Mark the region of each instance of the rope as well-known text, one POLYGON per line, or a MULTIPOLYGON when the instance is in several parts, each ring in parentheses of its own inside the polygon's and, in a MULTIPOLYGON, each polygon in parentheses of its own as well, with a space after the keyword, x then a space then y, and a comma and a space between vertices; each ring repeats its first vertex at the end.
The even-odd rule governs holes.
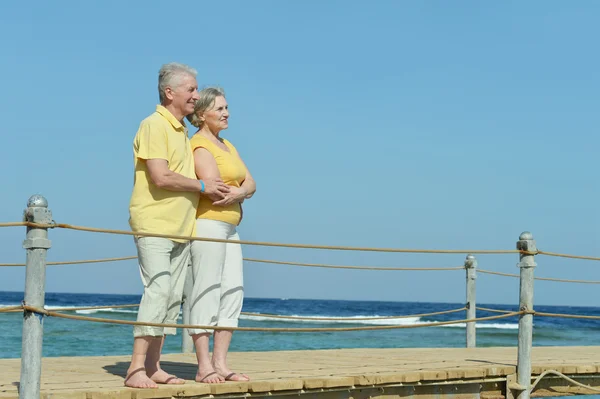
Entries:
MULTIPOLYGON (((56 265, 66 265, 79 264, 98 263, 118 261, 129 260, 137 259, 137 256, 129 256, 127 257, 121 257, 107 258, 87 260, 64 261, 56 262, 47 262, 46 264, 47 266, 56 265)), ((26 263, 0 263, 0 267, 9 266, 26 266, 26 263)))
POLYGON ((538 376, 534 382, 529 390, 530 393, 534 390, 535 386, 540 382, 542 378, 549 374, 553 374, 558 376, 577 386, 579 386, 586 389, 597 392, 600 392, 600 389, 588 386, 572 379, 561 373, 555 370, 547 370, 538 376))
POLYGON ((275 264, 286 265, 290 265, 310 267, 345 269, 373 270, 396 271, 412 271, 457 270, 461 270, 465 268, 463 266, 457 267, 424 268, 408 267, 379 267, 357 266, 332 265, 324 264, 304 263, 294 262, 290 262, 267 260, 256 259, 250 258, 244 258, 245 261, 252 262, 275 264))
POLYGON ((466 307, 457 309, 437 312, 419 314, 396 316, 388 316, 366 317, 353 317, 349 318, 337 317, 311 317, 297 316, 277 315, 273 314, 257 313, 241 312, 241 314, 255 316, 263 316, 273 318, 287 319, 306 320, 347 320, 351 321, 354 320, 358 321, 363 320, 374 320, 397 319, 409 318, 418 317, 423 317, 446 314, 459 312, 466 310, 466 307))
POLYGON ((584 256, 565 254, 558 253, 543 251, 538 251, 537 254, 550 256, 557 257, 562 257, 567 258, 578 259, 591 260, 600 261, 600 257, 594 257, 584 256))
POLYGON ((500 313, 509 314, 507 313, 512 313, 512 311, 502 310, 493 309, 489 308, 480 307, 476 307, 477 310, 485 311, 489 312, 500 313))
POLYGON ((28 224, 28 222, 7 222, 5 223, 0 223, 0 228, 3 227, 10 227, 23 226, 27 226, 28 224))
MULTIPOLYGON (((579 319, 583 319, 600 320, 600 316, 591 316, 575 315, 567 314, 551 313, 539 312, 532 310, 530 311, 525 311, 519 312, 525 314, 531 314, 535 316, 548 317, 566 318, 579 319)), ((479 310, 498 313, 504 313, 506 314, 511 313, 515 313, 511 311, 491 309, 491 308, 478 307, 475 309, 479 310)))
POLYGON ((0 313, 5 313, 22 311, 23 310, 23 306, 21 305, 17 305, 19 306, 8 306, 0 308, 0 313))
MULTIPOLYGON (((563 282, 571 283, 594 284, 600 284, 600 281, 579 280, 563 279, 554 278, 534 277, 534 280, 546 281, 563 282)), ((485 274, 500 275, 500 276, 515 277, 519 278, 520 276, 517 274, 513 274, 505 273, 490 271, 482 269, 478 269, 477 271, 485 274)))
POLYGON ((87 317, 82 316, 70 315, 44 310, 46 309, 24 305, 23 309, 31 312, 59 318, 105 323, 110 324, 133 325, 159 327, 216 330, 241 331, 285 332, 322 332, 345 331, 382 330, 427 327, 432 327, 453 324, 482 321, 493 320, 510 317, 523 313, 521 312, 514 312, 510 314, 504 315, 491 316, 482 318, 469 319, 441 322, 435 322, 419 324, 403 325, 381 326, 348 327, 326 328, 268 328, 246 327, 232 327, 214 326, 196 325, 151 323, 111 319, 87 317))
POLYGON ((25 224, 30 227, 43 228, 62 228, 80 231, 146 237, 155 237, 184 240, 195 241, 230 243, 249 245, 275 247, 300 248, 305 249, 326 249, 331 250, 354 251, 386 252, 401 253, 429 253, 452 254, 508 254, 523 253, 523 251, 515 250, 449 250, 415 249, 385 248, 364 247, 334 246, 299 244, 289 244, 269 242, 264 242, 240 240, 231 240, 212 238, 183 236, 179 235, 169 235, 154 233, 135 232, 129 231, 109 229, 103 229, 71 225, 62 223, 48 224, 43 224, 27 222, 25 224))
POLYGON ((573 315, 569 314, 549 313, 541 312, 530 311, 525 313, 530 313, 534 315, 535 316, 547 317, 568 318, 577 319, 581 319, 600 320, 600 316, 593 316, 573 315))
MULTIPOLYGON (((249 258, 244 258, 244 261, 262 263, 315 267, 327 268, 348 269, 373 270, 396 271, 422 271, 445 270, 461 270, 465 268, 463 266, 457 267, 422 268, 412 267, 379 267, 357 266, 332 265, 324 264, 299 263, 249 258)), ((58 262, 47 262, 47 266, 54 265, 68 265, 75 264, 96 263, 129 260, 137 259, 137 256, 128 256, 130 257, 108 258, 89 260, 64 261, 58 262)), ((0 263, 0 267, 7 266, 26 266, 26 263, 0 263)))
MULTIPOLYGON (((370 320, 400 319, 404 318, 423 317, 439 315, 453 313, 466 310, 466 307, 457 309, 437 312, 410 315, 394 316, 362 317, 354 317, 348 318, 338 317, 338 318, 293 316, 261 313, 241 312, 242 315, 255 316, 262 316, 272 318, 306 320, 335 320, 339 321, 344 320, 355 321, 370 320)), ((140 304, 129 304, 125 305, 112 305, 83 307, 68 307, 51 309, 55 312, 69 311, 88 310, 114 309, 123 308, 138 307, 140 304)), ((22 311, 22 306, 12 306, 10 310, 5 310, 5 312, 15 312, 22 311)))
MULTIPOLYGON (((124 308, 138 307, 140 304, 125 304, 123 305, 107 305, 101 306, 79 307, 69 307, 55 308, 51 310, 53 311, 59 312, 68 311, 91 310, 113 309, 124 308)), ((21 306, 13 306, 9 312, 21 311, 24 308, 21 306), (16 310, 13 308, 17 308, 16 310)))

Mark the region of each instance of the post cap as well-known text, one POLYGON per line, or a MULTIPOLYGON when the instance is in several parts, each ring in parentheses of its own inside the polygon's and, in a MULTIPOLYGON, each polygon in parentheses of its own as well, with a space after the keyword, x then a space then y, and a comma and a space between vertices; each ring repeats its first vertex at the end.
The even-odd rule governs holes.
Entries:
POLYGON ((519 240, 533 240, 533 236, 531 232, 525 231, 524 233, 523 231, 519 237, 519 240))
POLYGON ((465 267, 468 268, 474 268, 476 264, 476 261, 475 256, 471 255, 473 254, 468 254, 465 261, 465 267))
POLYGON ((27 207, 43 207, 47 208, 48 207, 48 203, 45 197, 41 195, 37 194, 30 197, 27 203, 27 207))

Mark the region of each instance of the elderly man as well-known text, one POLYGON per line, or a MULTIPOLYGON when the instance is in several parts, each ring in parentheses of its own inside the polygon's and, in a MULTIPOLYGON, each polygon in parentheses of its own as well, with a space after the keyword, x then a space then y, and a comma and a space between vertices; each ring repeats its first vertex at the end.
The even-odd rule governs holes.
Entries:
MULTIPOLYGON (((194 232, 196 208, 201 193, 222 198, 230 189, 219 179, 201 181, 196 178, 193 157, 184 120, 187 115, 192 114, 198 97, 196 71, 186 65, 171 63, 160 68, 158 85, 160 102, 154 113, 142 121, 133 143, 135 173, 133 190, 130 202, 130 226, 134 232, 154 233, 190 237, 194 232)), ((138 313, 138 321, 156 323, 176 323, 179 313, 186 268, 190 255, 189 240, 136 236, 135 240, 144 290, 138 313)), ((157 384, 183 384, 185 381, 163 371, 159 362, 165 335, 177 333, 174 328, 135 326, 132 360, 125 381, 125 386, 137 388, 158 388, 157 384)))

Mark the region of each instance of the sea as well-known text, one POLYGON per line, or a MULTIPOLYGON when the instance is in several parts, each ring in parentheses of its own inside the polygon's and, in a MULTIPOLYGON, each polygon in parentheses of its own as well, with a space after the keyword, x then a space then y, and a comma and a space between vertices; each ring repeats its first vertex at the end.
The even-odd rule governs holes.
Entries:
MULTIPOLYGON (((398 302, 255 298, 244 298, 243 312, 252 313, 241 316, 240 327, 280 327, 284 328, 349 327, 393 325, 414 327, 385 330, 330 332, 235 332, 229 351, 263 351, 355 348, 452 347, 465 347, 465 323, 435 327, 420 327, 423 323, 466 319, 465 311, 440 315, 378 320, 352 320, 365 317, 413 315, 462 308, 464 304, 450 303, 398 302), (268 316, 269 314, 333 318, 326 321, 302 320, 283 320, 268 316)), ((67 356, 130 355, 132 347, 132 326, 45 317, 44 325, 43 357, 67 356)), ((559 346, 600 345, 600 320, 535 317, 534 321, 533 346, 559 346)), ((45 300, 47 309, 71 307, 110 306, 139 303, 141 297, 137 295, 46 293, 45 300)), ((517 316, 504 319, 476 323, 477 347, 517 346, 518 326, 517 316)), ((0 358, 20 358, 23 312, 11 313, 0 313, 0 358)), ((101 310, 74 310, 66 313, 112 319, 135 321, 137 308, 109 308, 101 310)), ((536 306, 536 310, 542 312, 600 316, 600 307, 536 306)), ((23 292, 0 292, 0 308, 21 304, 23 292)), ((167 337, 163 353, 181 353, 181 329, 177 335, 167 337)), ((477 304, 492 309, 516 311, 515 305, 477 304)), ((492 316, 498 314, 478 310, 477 317, 492 316)))

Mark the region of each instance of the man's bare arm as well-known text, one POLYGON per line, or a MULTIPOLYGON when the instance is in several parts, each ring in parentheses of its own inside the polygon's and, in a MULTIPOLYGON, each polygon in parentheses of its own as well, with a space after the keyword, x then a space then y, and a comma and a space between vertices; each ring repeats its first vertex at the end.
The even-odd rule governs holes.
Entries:
MULTIPOLYGON (((189 178, 172 171, 168 167, 168 162, 164 159, 148 159, 146 163, 149 173, 151 181, 158 187, 170 191, 201 192, 202 185, 198 180, 189 178)), ((218 178, 212 179, 203 179, 205 188, 205 192, 211 191, 211 194, 216 194, 221 196, 229 190, 228 186, 223 183, 222 179, 218 178)))

